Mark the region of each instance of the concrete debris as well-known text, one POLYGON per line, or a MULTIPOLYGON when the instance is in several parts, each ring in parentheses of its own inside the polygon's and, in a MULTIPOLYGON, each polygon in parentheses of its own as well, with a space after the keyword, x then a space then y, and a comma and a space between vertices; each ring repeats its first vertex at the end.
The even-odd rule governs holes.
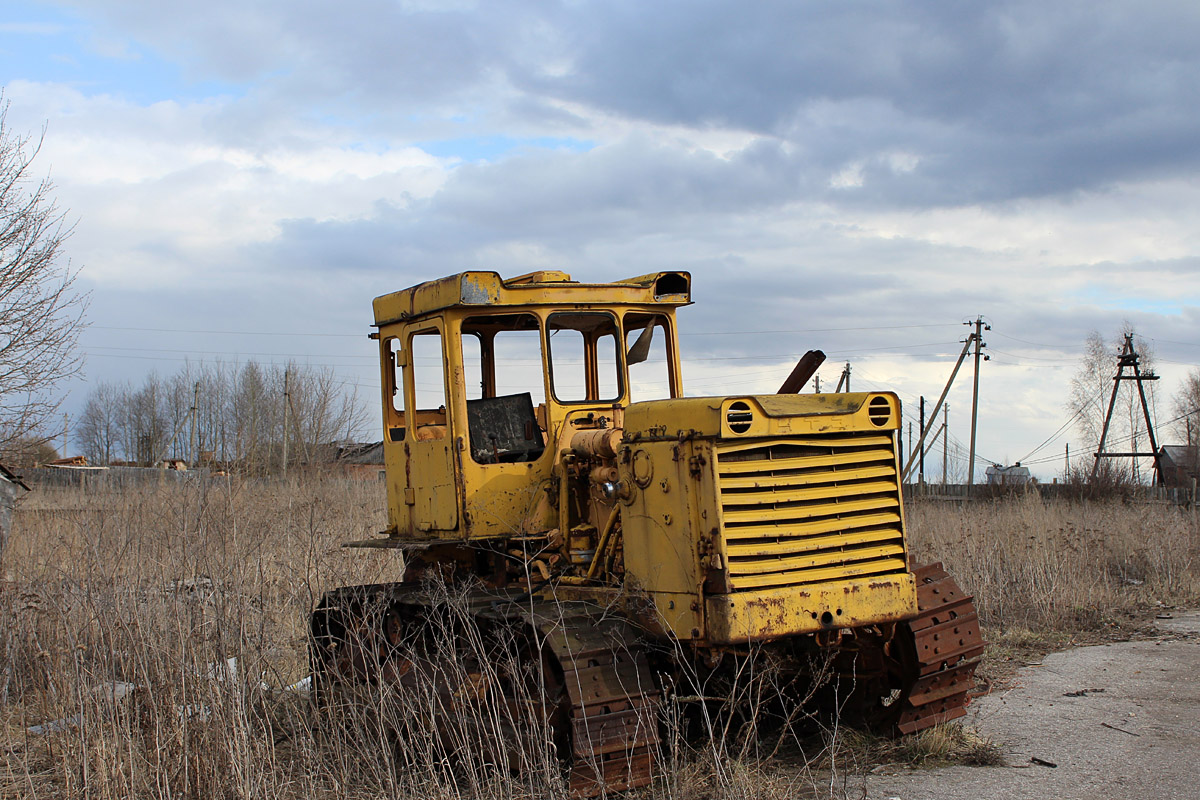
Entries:
MULTIPOLYGON (((197 676, 218 684, 239 681, 239 658, 232 657, 225 660, 212 663, 203 668, 197 668, 194 672, 197 676)), ((139 688, 136 684, 120 681, 112 681, 89 689, 89 695, 110 703, 117 703, 123 701, 139 688)), ((27 727, 28 734, 41 735, 61 732, 77 727, 84 721, 82 713, 27 727)), ((189 720, 206 721, 212 716, 212 708, 206 704, 178 705, 177 712, 181 722, 189 720)), ((288 693, 309 694, 312 689, 312 675, 277 690, 288 693)), ((262 678, 266 676, 263 672, 256 687, 267 692, 272 689, 262 678)))
MULTIPOLYGON (((119 681, 114 681, 93 687, 88 690, 89 695, 102 698, 112 704, 123 700, 130 695, 138 688, 135 684, 119 681)), ((84 719, 81 713, 28 727, 27 732, 33 735, 42 735, 65 731, 79 726, 84 719)))
POLYGON ((215 584, 212 578, 206 575, 199 575, 193 577, 170 581, 164 586, 166 593, 179 593, 196 594, 200 593, 209 594, 215 590, 215 584))
MULTIPOLYGON (((217 683, 234 682, 239 679, 238 657, 231 657, 222 662, 216 662, 209 664, 203 672, 197 672, 202 676, 217 683)), ((261 679, 265 677, 265 672, 259 676, 258 689, 269 690, 270 686, 261 679)))
MULTIPOLYGON (((238 657, 232 657, 223 661, 215 662, 202 669, 195 669, 196 675, 218 684, 238 681, 238 657)), ((120 681, 113 681, 91 688, 88 693, 94 697, 100 697, 111 704, 123 701, 139 688, 136 684, 120 681)), ((82 724, 83 714, 81 713, 28 727, 27 732, 33 735, 42 735, 66 731, 82 724)), ((185 705, 176 708, 181 722, 185 720, 206 720, 211 716, 212 710, 208 705, 185 705)), ((311 678, 307 678, 289 687, 285 691, 309 691, 311 684, 311 678)), ((260 679, 257 688, 268 691, 271 687, 260 679)))
POLYGON ((70 717, 58 719, 41 724, 33 726, 27 728, 28 733, 35 735, 43 735, 51 733, 61 732, 76 727, 82 723, 82 714, 77 714, 70 717))
POLYGON ((180 706, 178 709, 179 720, 181 723, 188 720, 205 721, 212 715, 211 706, 198 704, 193 705, 180 706))
POLYGON ((311 691, 312 685, 312 676, 307 676, 299 681, 284 688, 284 692, 295 692, 307 694, 311 691))

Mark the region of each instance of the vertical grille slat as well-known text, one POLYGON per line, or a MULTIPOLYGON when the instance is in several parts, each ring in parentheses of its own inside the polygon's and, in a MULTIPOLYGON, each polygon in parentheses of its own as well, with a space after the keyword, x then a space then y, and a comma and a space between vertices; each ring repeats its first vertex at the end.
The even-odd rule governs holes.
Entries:
POLYGON ((733 592, 904 572, 906 568, 900 500, 892 438, 875 431, 862 433, 812 434, 791 438, 717 444, 717 474, 721 500, 726 563, 733 592))

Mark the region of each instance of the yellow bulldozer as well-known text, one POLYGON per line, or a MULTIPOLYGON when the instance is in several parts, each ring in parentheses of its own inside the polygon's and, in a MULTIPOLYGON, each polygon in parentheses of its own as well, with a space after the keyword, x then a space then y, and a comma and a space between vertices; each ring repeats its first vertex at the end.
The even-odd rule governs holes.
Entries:
POLYGON ((394 583, 337 588, 324 595, 311 619, 314 686, 327 697, 342 687, 441 680, 428 671, 437 605, 429 599, 431 584, 461 586, 468 614, 488 638, 501 632, 519 666, 470 688, 440 687, 455 705, 496 695, 510 707, 537 705, 537 736, 555 756, 572 791, 583 795, 647 785, 661 746, 658 715, 685 675, 712 674, 765 653, 785 653, 792 664, 814 654, 829 654, 857 709, 876 724, 907 734, 962 715, 983 645, 973 602, 937 564, 916 568, 908 558, 898 452, 900 400, 889 392, 798 394, 822 356, 810 352, 778 394, 685 397, 675 311, 691 303, 691 275, 668 271, 604 284, 575 282, 564 272, 541 271, 505 280, 496 273, 476 270, 425 283, 374 300, 381 370, 389 528, 356 546, 403 550, 404 576, 394 583))

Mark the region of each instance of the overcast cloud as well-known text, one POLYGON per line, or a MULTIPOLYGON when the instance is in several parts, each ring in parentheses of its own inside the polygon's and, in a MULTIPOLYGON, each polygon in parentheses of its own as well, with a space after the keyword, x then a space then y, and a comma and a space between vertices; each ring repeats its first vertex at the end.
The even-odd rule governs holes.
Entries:
MULTIPOLYGON (((374 403, 374 353, 365 338, 373 296, 456 271, 484 267, 506 275, 557 267, 588 281, 614 279, 666 268, 692 270, 697 306, 682 312, 690 392, 772 391, 802 351, 818 346, 831 355, 821 381, 834 385, 843 362, 852 361, 855 388, 893 388, 911 407, 918 394, 936 398, 961 346, 964 321, 982 313, 993 325, 982 383, 979 452, 1000 462, 1022 458, 1066 421, 1066 386, 1088 329, 1113 332, 1126 318, 1157 346, 1163 400, 1200 357, 1200 181, 1200 6, 1182 2, 836 2, 446 2, 397 0, 164 3, 81 1, 0 4, 0 74, 14 127, 47 133, 40 160, 78 224, 69 252, 94 294, 87 381, 139 379, 150 367, 171 373, 183 360, 286 360, 291 353, 332 365, 374 403)), ((951 397, 951 429, 966 440, 967 381, 951 397)), ((69 407, 80 406, 88 384, 75 385, 69 407)), ((1037 456, 1060 453, 1071 432, 1037 456)), ((1049 478, 1061 463, 1038 467, 1049 478)))

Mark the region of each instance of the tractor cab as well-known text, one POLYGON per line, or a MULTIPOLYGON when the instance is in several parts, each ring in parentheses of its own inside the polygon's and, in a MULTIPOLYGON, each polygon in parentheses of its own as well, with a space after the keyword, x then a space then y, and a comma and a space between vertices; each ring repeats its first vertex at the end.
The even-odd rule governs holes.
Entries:
POLYGON ((611 284, 582 284, 563 272, 541 271, 504 281, 493 272, 467 272, 379 297, 373 302, 380 349, 389 508, 389 538, 451 540, 507 538, 554 528, 555 515, 545 500, 557 457, 579 431, 616 430, 629 403, 682 396, 675 308, 690 303, 690 275, 685 272, 658 273, 611 284))

